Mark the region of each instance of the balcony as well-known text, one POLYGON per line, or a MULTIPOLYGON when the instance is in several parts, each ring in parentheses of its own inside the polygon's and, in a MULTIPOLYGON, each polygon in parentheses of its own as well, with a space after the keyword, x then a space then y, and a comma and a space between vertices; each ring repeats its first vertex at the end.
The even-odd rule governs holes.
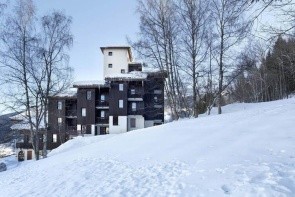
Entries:
POLYGON ((129 108, 128 106, 128 115, 143 115, 145 112, 144 108, 137 108, 135 109, 130 106, 129 108))
POLYGON ((77 126, 67 126, 66 129, 66 133, 70 135, 77 135, 77 126))
POLYGON ((143 101, 144 91, 141 89, 137 88, 133 89, 131 88, 128 92, 128 101, 143 101))
POLYGON ((154 94, 161 95, 162 94, 162 90, 158 89, 155 89, 154 92, 154 94))
POLYGON ((65 117, 68 118, 77 118, 77 110, 67 110, 66 113, 65 117))
POLYGON ((96 108, 99 109, 108 109, 109 107, 109 102, 108 102, 104 100, 97 100, 96 103, 96 108))
POLYGON ((97 117, 96 119, 96 123, 100 125, 108 125, 109 123, 109 117, 108 116, 106 117, 97 117))
POLYGON ((17 142, 16 144, 16 148, 31 149, 33 148, 32 144, 28 142, 17 142))

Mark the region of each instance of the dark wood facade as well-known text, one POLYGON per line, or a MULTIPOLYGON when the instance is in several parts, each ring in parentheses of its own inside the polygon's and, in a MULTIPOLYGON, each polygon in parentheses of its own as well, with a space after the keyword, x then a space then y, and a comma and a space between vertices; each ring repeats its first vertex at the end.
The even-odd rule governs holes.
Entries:
POLYGON ((154 75, 152 76, 148 76, 147 80, 145 82, 144 90, 145 88, 144 103, 145 114, 144 116, 146 120, 160 120, 164 123, 164 81, 161 75, 154 75))
POLYGON ((96 89, 94 88, 79 88, 77 92, 77 102, 77 124, 80 125, 81 125, 81 131, 86 134, 91 134, 91 125, 95 124, 96 120, 96 102, 95 97, 96 89), (82 110, 86 110, 86 114, 83 114, 82 110), (88 95, 90 94, 91 96, 87 98, 87 93, 88 95))
MULTIPOLYGON (((81 85, 74 85, 74 88, 77 88, 77 92, 70 95, 58 95, 49 98, 48 125, 48 150, 56 148, 61 144, 75 136, 84 134, 99 135, 108 134, 109 122, 109 117, 113 115, 113 123, 116 124, 119 116, 131 116, 129 124, 135 124, 135 119, 133 115, 139 115, 143 117, 145 121, 154 121, 154 125, 164 123, 164 83, 165 77, 160 73, 147 73, 147 77, 143 79, 130 79, 118 78, 108 81, 103 84, 81 85)), ((17 148, 25 148, 30 149, 32 146, 28 139, 29 134, 26 133, 22 142, 17 143, 17 148)), ((40 147, 43 147, 42 140, 40 140, 40 147)), ((132 65, 135 69, 138 65, 132 65)))

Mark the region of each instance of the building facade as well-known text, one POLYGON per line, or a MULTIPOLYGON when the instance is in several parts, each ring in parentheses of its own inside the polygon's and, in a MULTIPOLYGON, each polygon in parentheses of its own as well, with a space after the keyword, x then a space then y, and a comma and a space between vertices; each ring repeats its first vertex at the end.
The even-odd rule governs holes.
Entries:
POLYGON ((132 130, 144 128, 164 123, 164 81, 166 77, 166 73, 160 71, 144 72, 141 63, 132 62, 133 59, 130 47, 100 47, 104 57, 103 66, 103 71, 104 81, 87 81, 75 82, 73 87, 77 89, 77 94, 51 97, 49 109, 49 116, 50 130, 55 131, 60 130, 64 132, 68 138, 77 135, 83 135, 88 136, 108 134, 115 134, 127 132, 132 130), (68 117, 66 114, 72 114, 68 117))
POLYGON ((48 143, 59 145, 76 136, 91 136, 109 134, 117 134, 157 125, 164 123, 164 83, 167 73, 162 71, 153 71, 145 72, 141 63, 133 62, 131 47, 100 47, 104 58, 103 65, 103 81, 80 81, 73 84, 74 91, 53 96, 49 98, 48 121, 48 143))

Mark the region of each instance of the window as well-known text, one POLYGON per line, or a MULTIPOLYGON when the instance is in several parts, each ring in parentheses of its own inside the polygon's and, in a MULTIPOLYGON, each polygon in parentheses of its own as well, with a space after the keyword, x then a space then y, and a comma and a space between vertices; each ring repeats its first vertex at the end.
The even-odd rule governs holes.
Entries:
POLYGON ((155 103, 154 108, 160 109, 158 108, 162 108, 162 105, 156 104, 155 103))
POLYGON ((162 94, 162 90, 156 89, 158 90, 154 90, 154 94, 162 94))
POLYGON ((135 89, 131 89, 130 91, 132 96, 133 95, 135 94, 135 89))
POLYGON ((123 108, 123 100, 119 100, 119 108, 123 108))
POLYGON ((79 124, 77 124, 77 131, 81 131, 81 125, 79 124))
POLYGON ((62 124, 62 118, 58 118, 58 123, 59 125, 62 124))
POLYGON ((113 54, 113 52, 108 52, 108 56, 112 56, 113 54))
POLYGON ((118 125, 118 116, 113 116, 113 125, 118 125))
POLYGON ((102 110, 100 114, 101 118, 105 118, 105 111, 102 110))
POLYGON ((112 68, 112 64, 108 64, 108 68, 112 68))
POLYGON ((85 134, 87 129, 86 125, 82 125, 82 131, 80 131, 84 134, 85 134))
POLYGON ((20 134, 20 138, 19 136, 18 142, 23 143, 24 143, 25 139, 25 135, 24 134, 20 134))
POLYGON ((57 105, 58 110, 61 110, 62 108, 62 101, 58 101, 58 107, 57 105))
POLYGON ((130 126, 131 128, 135 128, 136 126, 136 119, 134 118, 130 118, 130 126))
POLYGON ((121 69, 121 73, 125 74, 123 73, 125 73, 125 69, 121 69))
POLYGON ((53 134, 52 137, 52 141, 53 143, 57 143, 57 134, 53 134))
POLYGON ((156 102, 158 102, 158 97, 156 95, 154 98, 155 103, 156 102))
POLYGON ((87 94, 86 96, 87 100, 91 100, 91 91, 87 91, 86 95, 87 94))
POLYGON ((27 136, 29 144, 30 143, 32 143, 32 137, 31 136, 27 136))
POLYGON ((105 101, 105 95, 101 95, 101 101, 105 101))
POLYGON ((82 108, 81 114, 82 112, 82 117, 86 117, 86 108, 82 108))
POLYGON ((119 84, 119 91, 123 91, 124 88, 122 87, 124 87, 123 84, 119 84))
POLYGON ((132 111, 136 111, 136 103, 134 101, 132 104, 132 111))

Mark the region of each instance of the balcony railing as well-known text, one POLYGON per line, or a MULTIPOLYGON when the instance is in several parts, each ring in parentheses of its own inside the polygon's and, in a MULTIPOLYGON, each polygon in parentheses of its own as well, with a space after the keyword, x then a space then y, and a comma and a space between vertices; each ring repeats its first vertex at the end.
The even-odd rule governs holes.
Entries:
POLYGON ((17 142, 16 144, 16 148, 17 148, 32 149, 33 147, 31 143, 25 142, 17 142))
POLYGON ((109 102, 104 100, 97 100, 96 103, 96 107, 99 108, 108 108, 109 106, 109 102))
POLYGON ((96 119, 96 123, 99 124, 109 124, 109 117, 107 116, 105 117, 97 117, 96 119))
POLYGON ((77 116, 77 110, 67 110, 66 113, 66 117, 69 118, 76 118, 77 116))
POLYGON ((144 91, 139 89, 135 89, 135 91, 132 91, 132 89, 128 91, 128 98, 143 98, 144 94, 144 91))
POLYGON ((144 108, 138 108, 134 109, 130 106, 129 108, 128 106, 128 115, 143 115, 145 112, 144 108))

